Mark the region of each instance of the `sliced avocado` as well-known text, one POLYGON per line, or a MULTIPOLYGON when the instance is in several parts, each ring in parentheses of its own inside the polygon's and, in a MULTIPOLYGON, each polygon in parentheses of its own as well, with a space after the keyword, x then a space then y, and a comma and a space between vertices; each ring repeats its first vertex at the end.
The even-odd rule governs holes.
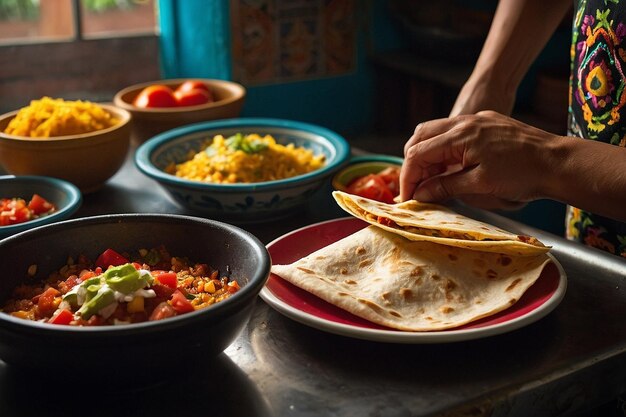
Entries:
MULTIPOLYGON (((116 301, 115 299, 114 292, 112 289, 105 285, 101 285, 94 296, 83 304, 77 312, 83 319, 88 319, 95 314, 96 314, 102 309, 116 301)), ((93 285, 88 288, 88 293, 96 285, 93 285)))
POLYGON ((114 290, 126 294, 130 294, 139 289, 143 288, 149 284, 148 274, 142 274, 131 264, 125 264, 116 267, 110 268, 104 273, 105 283, 114 290))

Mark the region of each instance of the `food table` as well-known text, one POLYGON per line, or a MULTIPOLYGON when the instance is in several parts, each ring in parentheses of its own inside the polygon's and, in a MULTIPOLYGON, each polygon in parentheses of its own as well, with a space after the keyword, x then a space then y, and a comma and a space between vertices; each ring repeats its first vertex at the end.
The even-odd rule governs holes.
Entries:
MULTIPOLYGON (((97 415, 170 416, 174 415, 281 416, 560 416, 576 412, 608 400, 626 389, 626 327, 622 324, 626 313, 626 261, 576 244, 485 211, 457 206, 462 213, 518 233, 534 235, 553 248, 551 252, 565 269, 568 285, 565 297, 556 309, 536 322, 504 334, 453 343, 386 343, 339 336, 304 325, 282 315, 259 298, 250 322, 235 342, 216 358, 189 358, 187 370, 170 369, 163 357, 164 378, 140 385, 132 385, 132 370, 128 370, 130 380, 104 386, 97 380, 97 370, 87 370, 85 375, 59 375, 46 382, 0 363, 0 416, 64 415, 88 416, 97 415)), ((130 156, 123 168, 99 191, 85 195, 83 205, 76 216, 134 212, 172 213, 194 215, 177 206, 156 183, 139 173, 130 156)), ((264 224, 239 224, 266 244, 288 232, 303 226, 346 215, 332 200, 329 185, 315 195, 307 208, 291 217, 264 224)))

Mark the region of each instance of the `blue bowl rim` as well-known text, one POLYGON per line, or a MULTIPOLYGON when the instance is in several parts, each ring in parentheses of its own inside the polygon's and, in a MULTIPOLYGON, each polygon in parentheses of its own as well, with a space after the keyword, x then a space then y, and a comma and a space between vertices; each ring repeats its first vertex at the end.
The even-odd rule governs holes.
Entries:
POLYGON ((266 190, 288 188, 293 185, 301 185, 320 180, 331 175, 338 169, 350 160, 350 145, 342 136, 326 128, 313 124, 283 119, 269 118, 251 118, 237 118, 197 123, 173 129, 157 135, 140 145, 135 153, 135 164, 142 173, 162 183, 172 186, 200 190, 208 190, 224 192, 244 192, 258 190, 266 190), (227 129, 236 127, 270 127, 305 131, 323 137, 335 147, 336 157, 332 162, 317 170, 301 175, 280 180, 254 183, 236 184, 215 184, 196 181, 185 180, 164 172, 156 167, 150 162, 152 154, 163 145, 175 138, 207 130, 227 129))
MULTIPOLYGON (((51 223, 56 219, 62 220, 68 218, 78 210, 82 203, 82 194, 78 187, 68 181, 53 177, 33 175, 1 175, 0 182, 9 181, 45 184, 49 185, 65 193, 68 198, 68 203, 55 212, 45 216, 22 223, 0 227, 0 238, 12 235, 16 233, 51 223)), ((1 196, 4 198, 11 198, 15 196, 1 196)))

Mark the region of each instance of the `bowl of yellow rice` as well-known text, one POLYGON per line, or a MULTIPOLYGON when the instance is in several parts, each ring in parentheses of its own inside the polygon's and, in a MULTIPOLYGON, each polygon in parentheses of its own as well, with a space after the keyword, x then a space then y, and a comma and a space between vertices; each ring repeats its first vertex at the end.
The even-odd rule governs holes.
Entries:
POLYGON ((343 137, 332 131, 317 125, 288 120, 264 118, 237 118, 199 123, 174 129, 156 136, 141 145, 135 153, 135 162, 140 172, 153 179, 166 189, 173 200, 184 207, 210 217, 236 222, 261 221, 273 220, 290 215, 310 201, 312 196, 349 160, 350 146, 343 137))
POLYGON ((112 176, 119 170, 126 158, 130 144, 130 130, 131 116, 129 112, 111 105, 78 100, 74 101, 44 97, 18 110, 0 116, 0 164, 7 173, 15 175, 34 175, 54 177, 71 182, 84 193, 97 190, 112 176))

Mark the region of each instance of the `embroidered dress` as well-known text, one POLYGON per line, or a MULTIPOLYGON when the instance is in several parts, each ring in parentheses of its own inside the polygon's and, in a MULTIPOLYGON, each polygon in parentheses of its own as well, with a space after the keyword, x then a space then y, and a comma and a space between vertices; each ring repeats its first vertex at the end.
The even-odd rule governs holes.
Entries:
MULTIPOLYGON (((569 121, 569 134, 588 140, 599 141, 626 148, 626 1, 614 0, 580 0, 575 2, 575 10, 571 54, 572 62, 570 82, 569 121)), ((626 258, 626 224, 573 207, 568 207, 566 219, 566 237, 626 258)))

